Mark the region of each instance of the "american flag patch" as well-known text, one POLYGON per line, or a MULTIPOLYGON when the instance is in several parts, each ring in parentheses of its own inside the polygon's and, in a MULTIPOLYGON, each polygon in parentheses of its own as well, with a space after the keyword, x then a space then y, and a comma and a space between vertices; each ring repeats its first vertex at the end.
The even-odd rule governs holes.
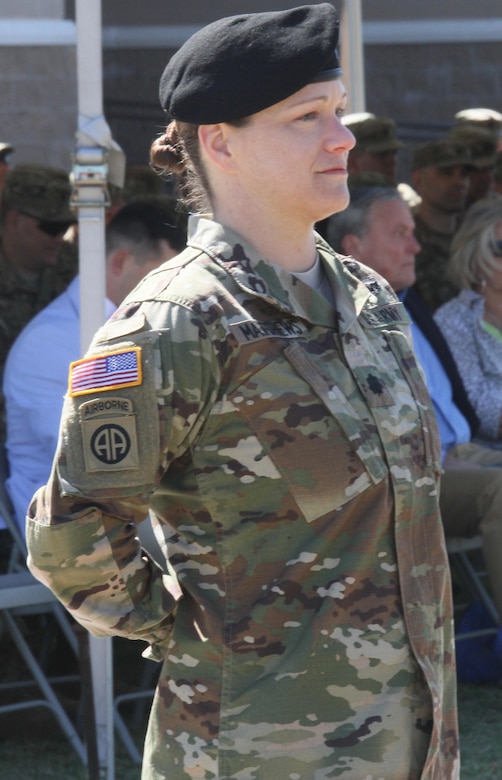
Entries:
POLYGON ((132 348, 90 357, 75 361, 70 364, 69 375, 69 395, 73 397, 95 392, 97 390, 112 390, 139 385, 142 381, 141 360, 141 347, 133 347, 132 348))

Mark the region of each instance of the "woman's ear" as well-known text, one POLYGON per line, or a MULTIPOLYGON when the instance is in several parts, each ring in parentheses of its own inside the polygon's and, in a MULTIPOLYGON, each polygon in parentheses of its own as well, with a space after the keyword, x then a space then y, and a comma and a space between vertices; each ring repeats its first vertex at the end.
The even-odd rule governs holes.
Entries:
POLYGON ((220 124, 200 125, 198 131, 200 145, 205 155, 216 165, 222 169, 228 171, 233 170, 233 161, 228 140, 228 126, 221 123, 220 124))

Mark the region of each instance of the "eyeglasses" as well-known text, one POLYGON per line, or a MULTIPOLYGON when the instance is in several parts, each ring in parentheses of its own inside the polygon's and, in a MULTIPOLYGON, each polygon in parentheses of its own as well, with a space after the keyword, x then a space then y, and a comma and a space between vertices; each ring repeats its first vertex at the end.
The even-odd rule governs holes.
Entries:
POLYGON ((492 252, 494 256, 498 257, 502 257, 502 240, 495 240, 492 244, 492 252))

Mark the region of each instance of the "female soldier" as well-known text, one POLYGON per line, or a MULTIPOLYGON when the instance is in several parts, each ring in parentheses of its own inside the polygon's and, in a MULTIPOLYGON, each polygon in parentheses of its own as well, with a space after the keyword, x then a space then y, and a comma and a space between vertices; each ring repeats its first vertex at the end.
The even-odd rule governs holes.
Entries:
POLYGON ((199 196, 198 215, 192 216, 187 250, 145 279, 96 337, 88 356, 72 365, 57 464, 48 486, 39 493, 29 520, 30 567, 92 632, 147 640, 153 657, 164 661, 146 740, 143 780, 208 778, 381 778, 403 780, 458 778, 451 606, 447 563, 437 505, 439 450, 429 401, 409 346, 406 314, 386 284, 352 259, 339 257, 314 233, 313 224, 347 205, 346 160, 354 139, 340 121, 345 101, 337 55, 338 21, 333 6, 326 4, 225 18, 199 31, 171 58, 161 79, 160 97, 170 123, 152 147, 152 160, 157 169, 178 171, 186 191, 199 196), (134 527, 150 509, 169 560, 167 573, 159 570, 139 547, 134 527))

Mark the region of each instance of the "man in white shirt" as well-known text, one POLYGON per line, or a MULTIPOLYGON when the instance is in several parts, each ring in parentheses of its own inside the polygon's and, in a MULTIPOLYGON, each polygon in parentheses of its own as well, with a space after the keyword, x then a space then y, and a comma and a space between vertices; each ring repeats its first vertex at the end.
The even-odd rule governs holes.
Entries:
MULTIPOLYGON (((69 363, 80 358, 80 315, 79 282, 78 276, 62 294, 30 321, 18 337, 9 353, 4 374, 4 388, 7 418, 7 453, 10 474, 6 484, 14 506, 17 520, 23 532, 27 507, 36 489, 47 481, 56 447, 63 400, 67 388, 69 363)), ((184 248, 186 236, 185 228, 169 201, 163 197, 133 201, 125 206, 111 219, 106 229, 106 313, 108 318, 124 298, 149 271, 173 257, 184 248)))

